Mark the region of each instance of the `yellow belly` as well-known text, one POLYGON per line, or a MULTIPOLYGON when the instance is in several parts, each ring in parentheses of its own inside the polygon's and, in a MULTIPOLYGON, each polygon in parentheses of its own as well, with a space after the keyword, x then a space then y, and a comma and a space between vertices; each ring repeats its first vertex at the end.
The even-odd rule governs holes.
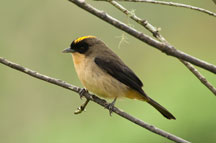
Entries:
POLYGON ((95 64, 94 59, 88 58, 87 60, 83 55, 76 53, 73 54, 74 65, 79 78, 85 88, 94 93, 97 94, 97 95, 105 98, 126 97, 133 99, 138 99, 143 100, 143 97, 137 92, 133 90, 124 84, 117 80, 107 73, 105 72, 99 67, 95 64))

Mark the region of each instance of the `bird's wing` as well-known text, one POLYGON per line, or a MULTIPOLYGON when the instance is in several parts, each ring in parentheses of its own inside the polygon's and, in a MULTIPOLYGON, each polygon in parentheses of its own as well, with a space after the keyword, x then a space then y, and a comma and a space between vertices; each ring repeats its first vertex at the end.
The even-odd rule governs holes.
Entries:
POLYGON ((112 58, 112 59, 100 57, 96 57, 94 61, 98 66, 110 75, 122 83, 135 90, 143 95, 145 95, 144 91, 142 89, 143 84, 140 80, 131 69, 130 69, 123 63, 119 61, 112 58))

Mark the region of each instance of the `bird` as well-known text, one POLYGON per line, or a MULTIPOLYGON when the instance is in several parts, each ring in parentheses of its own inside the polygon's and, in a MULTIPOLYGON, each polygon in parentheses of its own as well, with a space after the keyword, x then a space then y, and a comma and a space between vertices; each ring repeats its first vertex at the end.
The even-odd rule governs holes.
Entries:
POLYGON ((103 98, 114 99, 110 105, 113 106, 117 98, 125 97, 127 98, 140 100, 145 101, 154 107, 158 111, 167 119, 176 119, 168 110, 147 95, 142 88, 143 84, 136 74, 114 53, 106 44, 95 36, 88 35, 90 36, 83 36, 76 39, 72 41, 69 48, 63 50, 62 53, 71 53, 75 69, 79 79, 85 88, 89 91, 94 93, 99 96, 103 98))

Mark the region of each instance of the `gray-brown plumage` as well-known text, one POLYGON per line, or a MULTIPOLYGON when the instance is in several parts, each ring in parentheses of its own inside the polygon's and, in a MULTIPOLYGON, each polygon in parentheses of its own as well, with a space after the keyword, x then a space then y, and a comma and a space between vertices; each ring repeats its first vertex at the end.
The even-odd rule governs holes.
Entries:
POLYGON ((128 98, 142 100, 147 102, 160 112, 162 115, 168 119, 175 119, 175 117, 167 110, 158 103, 145 94, 142 88, 143 84, 141 81, 130 68, 123 63, 123 61, 100 40, 93 36, 85 36, 77 39, 73 41, 69 49, 64 50, 64 52, 71 53, 73 58, 75 68, 79 78, 83 85, 90 91, 96 94, 105 98, 113 98, 126 97, 128 98))

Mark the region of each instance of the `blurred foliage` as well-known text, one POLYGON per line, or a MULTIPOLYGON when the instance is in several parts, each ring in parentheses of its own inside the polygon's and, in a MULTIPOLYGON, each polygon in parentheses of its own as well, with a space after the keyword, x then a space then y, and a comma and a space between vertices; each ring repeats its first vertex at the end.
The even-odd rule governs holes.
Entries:
MULTIPOLYGON (((39 0, 35 1, 29 0, 11 1, 1 0, 0 5, 0 16, 1 20, 0 33, 0 56, 1 56, 44 74, 61 79, 78 86, 82 86, 79 81, 74 70, 71 56, 60 53, 64 48, 68 47, 72 40, 80 36, 87 35, 94 35, 100 38, 120 56, 137 74, 143 82, 145 91, 154 99, 163 105, 173 113, 177 119, 176 121, 170 121, 161 116, 157 111, 145 103, 138 101, 126 99, 119 99, 116 105, 125 111, 149 123, 193 142, 216 142, 216 113, 215 115, 216 101, 215 96, 194 77, 179 61, 160 52, 126 34, 128 43, 123 43, 118 47, 120 39, 116 37, 122 36, 123 32, 106 23, 77 7, 68 1, 50 0, 39 0)), ((67 90, 49 84, 25 75, 0 64, 0 142, 5 143, 69 143, 73 142, 84 143, 88 142, 101 143, 99 142, 107 143, 132 142, 136 143, 147 142, 170 142, 165 139, 133 124, 114 114, 110 118, 108 111, 91 102, 87 108, 87 112, 75 116, 73 112, 82 102, 76 94, 67 90)), ((121 3, 130 10, 135 10, 136 15, 146 19, 155 26, 163 28, 161 32, 172 45, 181 50, 211 63, 216 64, 216 49, 215 45, 216 21, 215 17, 210 16, 194 11, 186 9, 148 4, 132 3, 121 3)), ((105 11, 126 23, 130 23, 136 28, 148 34, 150 34, 140 26, 130 20, 124 15, 109 4, 104 2, 100 2, 88 1, 93 5, 98 8, 105 11)), ((210 0, 208 1, 199 0, 195 1, 181 0, 181 2, 193 5, 215 11, 215 7, 210 0)), ((198 68, 208 80, 216 86, 216 79, 214 74, 208 72, 198 68)))

